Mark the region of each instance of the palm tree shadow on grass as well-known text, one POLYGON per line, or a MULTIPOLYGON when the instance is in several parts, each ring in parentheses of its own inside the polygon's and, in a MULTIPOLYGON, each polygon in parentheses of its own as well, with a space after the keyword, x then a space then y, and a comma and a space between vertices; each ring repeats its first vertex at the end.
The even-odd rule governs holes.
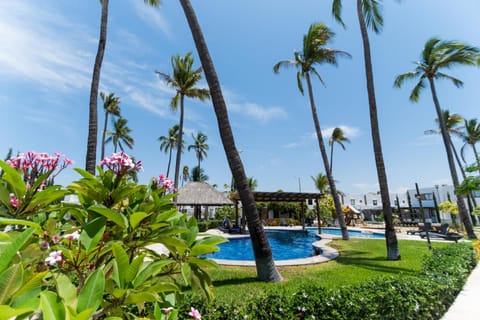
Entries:
POLYGON ((352 266, 362 269, 366 269, 370 270, 394 275, 401 273, 405 275, 415 275, 416 271, 409 268, 401 267, 392 265, 393 260, 388 260, 385 256, 379 255, 371 256, 371 252, 366 251, 352 250, 346 250, 341 252, 340 256, 335 260, 338 264, 352 266), (386 264, 380 264, 383 260, 386 264))
POLYGON ((255 282, 259 282, 258 278, 254 276, 247 276, 245 277, 238 277, 226 279, 212 281, 214 286, 214 287, 218 287, 230 285, 238 285, 255 282))

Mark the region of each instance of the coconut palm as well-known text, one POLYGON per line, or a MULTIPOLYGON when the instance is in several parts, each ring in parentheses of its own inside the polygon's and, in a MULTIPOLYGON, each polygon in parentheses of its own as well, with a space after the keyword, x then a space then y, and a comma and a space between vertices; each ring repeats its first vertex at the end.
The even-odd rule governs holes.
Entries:
POLYGON ((328 177, 322 173, 321 172, 315 177, 316 176, 311 176, 312 181, 313 179, 314 184, 318 191, 322 193, 329 192, 329 186, 328 177))
POLYGON ((188 166, 184 166, 182 172, 182 187, 185 181, 186 183, 189 179, 189 168, 188 166))
POLYGON ((109 136, 106 141, 106 143, 112 142, 114 146, 114 152, 117 152, 117 147, 119 147, 122 152, 124 152, 124 148, 123 144, 130 149, 132 149, 134 144, 134 139, 130 136, 131 130, 127 125, 128 120, 120 117, 115 121, 113 125, 114 129, 113 131, 108 131, 107 133, 109 136))
POLYGON ((177 148, 177 140, 179 127, 178 123, 168 130, 169 135, 167 136, 161 136, 157 139, 160 143, 160 151, 164 151, 164 152, 169 154, 169 158, 167 168, 166 175, 168 178, 170 168, 172 155, 172 151, 177 148))
POLYGON ((249 187, 251 191, 255 191, 258 186, 258 181, 253 177, 249 177, 248 180, 249 187))
POLYGON ((205 171, 198 166, 196 166, 192 168, 191 173, 190 180, 193 181, 200 182, 204 182, 209 180, 209 177, 203 172, 205 171))
POLYGON ((480 141, 480 123, 477 122, 477 119, 472 119, 468 120, 464 120, 464 127, 465 131, 460 133, 460 137, 461 137, 464 143, 461 149, 462 158, 465 162, 464 150, 466 146, 470 146, 473 151, 475 159, 480 171, 480 160, 476 148, 476 143, 480 141))
POLYGON ((120 117, 120 101, 119 97, 116 97, 114 93, 107 94, 106 96, 104 92, 100 92, 100 96, 102 100, 105 114, 104 121, 104 125, 102 133, 101 155, 101 159, 104 159, 105 155, 105 146, 106 140, 107 126, 109 115, 120 117))
POLYGON ((345 241, 349 238, 348 231, 344 220, 344 216, 336 189, 335 182, 331 174, 329 163, 324 141, 322 135, 320 124, 314 99, 312 85, 310 75, 317 76, 321 83, 325 83, 317 71, 314 66, 326 63, 337 66, 337 57, 350 57, 348 53, 330 48, 324 46, 333 38, 334 34, 328 27, 321 23, 313 23, 310 27, 303 39, 303 52, 294 51, 294 60, 283 60, 274 65, 273 72, 278 73, 281 67, 295 66, 298 70, 297 75, 297 84, 301 93, 304 94, 302 79, 306 80, 310 102, 310 106, 322 158, 329 183, 331 193, 334 201, 336 213, 342 232, 342 237, 345 241))
MULTIPOLYGON (((451 140, 446 127, 435 86, 435 80, 443 79, 450 80, 456 87, 460 87, 464 84, 461 80, 446 74, 439 70, 448 69, 457 65, 475 65, 480 58, 479 49, 457 41, 443 41, 438 38, 431 38, 426 43, 422 52, 421 60, 416 62, 417 67, 413 71, 397 76, 394 83, 395 87, 400 88, 406 81, 418 78, 418 82, 414 87, 409 97, 412 102, 418 102, 422 90, 429 84, 443 140, 454 188, 458 188, 459 182, 452 153, 451 140)), ((476 239, 473 229, 471 219, 469 215, 462 195, 457 195, 457 202, 459 209, 459 213, 466 230, 469 238, 476 239)))
POLYGON ((206 144, 207 136, 201 132, 198 132, 196 136, 192 134, 192 137, 194 141, 194 144, 190 145, 189 145, 187 150, 189 151, 193 149, 195 152, 196 157, 198 161, 198 166, 200 169, 200 164, 203 159, 207 157, 207 151, 209 148, 208 144, 206 144))
MULTIPOLYGON (((170 86, 176 90, 176 93, 172 99, 170 104, 171 110, 176 111, 180 106, 179 119, 179 127, 177 141, 183 141, 184 113, 184 101, 185 97, 197 99, 204 101, 210 98, 209 90, 207 89, 196 87, 197 83, 201 80, 202 68, 193 69, 194 60, 191 53, 187 53, 185 56, 175 55, 171 57, 171 62, 173 70, 172 75, 156 71, 156 74, 170 86)), ((177 146, 176 160, 174 181, 175 189, 179 188, 178 187, 182 148, 177 146)))
POLYGON ((332 175, 333 157, 333 153, 334 145, 335 143, 339 144, 342 148, 345 151, 345 147, 344 143, 346 142, 350 142, 350 141, 345 135, 342 129, 338 127, 335 127, 333 131, 328 143, 329 143, 331 149, 330 156, 330 172, 332 175))
MULTIPOLYGON (((381 14, 381 0, 356 0, 356 11, 361 33, 364 56, 365 71, 369 108, 371 127, 371 131, 377 175, 379 183, 383 211, 385 224, 385 232, 387 252, 387 260, 396 260, 400 259, 400 254, 393 221, 393 215, 391 206, 385 165, 384 161, 378 120, 376 99, 370 45, 368 31, 368 27, 376 33, 380 33, 383 25, 383 18, 381 14)), ((341 25, 345 27, 342 17, 342 0, 333 0, 332 5, 332 13, 334 17, 341 25)))
MULTIPOLYGON (((104 55, 107 38, 107 28, 108 16, 109 0, 100 0, 101 8, 101 13, 100 32, 98 46, 93 71, 90 93, 89 104, 89 119, 86 158, 85 169, 90 173, 95 174, 96 161, 97 143, 98 119, 98 107, 97 103, 101 69, 104 55)), ((160 0, 144 0, 145 3, 153 6, 157 6, 160 4, 160 0)))
POLYGON ((228 115, 227 109, 218 78, 205 40, 200 26, 193 8, 189 0, 180 0, 184 12, 187 20, 203 67, 205 72, 205 76, 208 83, 216 116, 222 142, 232 175, 242 203, 243 211, 246 217, 255 258, 257 274, 258 279, 262 281, 277 282, 283 280, 275 266, 270 245, 259 216, 254 198, 252 193, 248 186, 248 181, 239 152, 236 147, 228 115))

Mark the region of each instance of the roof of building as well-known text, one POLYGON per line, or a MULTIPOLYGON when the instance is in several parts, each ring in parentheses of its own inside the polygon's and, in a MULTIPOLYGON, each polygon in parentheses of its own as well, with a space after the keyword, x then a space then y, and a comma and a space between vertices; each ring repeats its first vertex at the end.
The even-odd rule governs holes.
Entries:
MULTIPOLYGON (((273 202, 277 201, 284 202, 300 202, 311 199, 319 199, 323 197, 323 194, 319 193, 312 193, 290 192, 252 192, 254 197, 255 201, 264 202, 273 202)), ((240 196, 239 196, 238 192, 233 195, 233 200, 238 201, 240 200, 240 196)))
POLYGON ((178 190, 178 194, 176 200, 177 205, 199 205, 214 206, 229 205, 233 205, 233 202, 223 193, 217 190, 212 186, 205 182, 190 182, 178 190))

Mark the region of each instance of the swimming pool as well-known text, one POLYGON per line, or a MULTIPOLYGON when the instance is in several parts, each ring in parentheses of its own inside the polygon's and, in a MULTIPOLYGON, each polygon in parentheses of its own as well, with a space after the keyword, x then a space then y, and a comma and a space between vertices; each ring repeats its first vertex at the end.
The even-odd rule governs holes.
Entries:
MULTIPOLYGON (((313 242, 320 240, 316 235, 318 228, 307 228, 305 232, 301 230, 265 230, 269 240, 274 260, 288 260, 305 258, 314 256, 316 253, 312 245, 313 242)), ((219 245, 220 251, 205 256, 212 259, 233 260, 254 260, 253 250, 250 237, 244 238, 233 238, 228 240, 230 241, 219 245)), ((350 237, 375 238, 384 238, 384 234, 374 233, 368 233, 360 231, 349 230, 350 237)), ((341 236, 341 230, 334 228, 322 228, 322 233, 341 236)))

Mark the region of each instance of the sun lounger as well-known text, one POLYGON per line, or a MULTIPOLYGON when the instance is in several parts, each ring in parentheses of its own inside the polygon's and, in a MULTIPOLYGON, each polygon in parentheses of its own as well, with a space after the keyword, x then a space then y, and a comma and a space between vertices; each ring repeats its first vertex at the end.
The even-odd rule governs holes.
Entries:
MULTIPOLYGON (((449 226, 449 224, 442 224, 440 229, 441 230, 437 232, 435 231, 430 231, 428 235, 432 238, 440 238, 446 240, 458 242, 457 241, 463 238, 463 235, 458 233, 448 232, 449 226)), ((421 231, 419 235, 422 239, 426 237, 426 233, 425 231, 421 231)))

